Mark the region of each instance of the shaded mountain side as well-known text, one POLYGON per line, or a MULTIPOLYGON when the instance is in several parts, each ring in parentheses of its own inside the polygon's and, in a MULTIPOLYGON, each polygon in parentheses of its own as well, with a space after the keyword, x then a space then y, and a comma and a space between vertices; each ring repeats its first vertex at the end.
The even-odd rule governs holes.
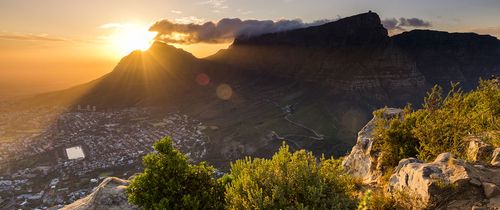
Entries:
POLYGON ((422 30, 413 30, 392 37, 393 42, 406 53, 410 55, 414 61, 416 61, 417 68, 425 77, 428 83, 433 84, 445 84, 451 81, 456 81, 461 82, 466 88, 477 87, 478 76, 486 79, 493 75, 500 75, 500 41, 495 37, 488 35, 480 35, 473 33, 451 33, 438 31, 422 30))
POLYGON ((264 72, 282 77, 297 78, 312 82, 324 84, 333 89, 345 92, 354 89, 359 89, 380 92, 395 96, 402 92, 412 95, 426 89, 435 84, 448 86, 450 81, 459 81, 467 88, 475 86, 479 78, 489 78, 492 74, 500 74, 500 41, 492 36, 469 33, 452 33, 424 30, 416 30, 391 37, 387 36, 387 31, 383 28, 377 14, 369 12, 319 26, 251 37, 237 38, 229 49, 221 51, 207 59, 218 62, 231 65, 237 68, 264 72))
POLYGON ((145 106, 159 104, 163 103, 178 93, 188 91, 194 83, 193 79, 196 72, 202 69, 201 63, 194 56, 180 49, 161 43, 154 43, 149 50, 144 52, 136 51, 127 56, 121 60, 111 73, 103 77, 99 83, 91 88, 88 92, 82 95, 79 100, 75 101, 75 104, 90 104, 98 107, 107 108, 111 108, 133 106, 145 106))
POLYGON ((257 37, 236 39, 229 49, 221 51, 208 59, 212 61, 229 65, 235 68, 275 75, 275 76, 296 79, 303 81, 322 84, 326 91, 339 94, 365 92, 364 96, 383 101, 412 101, 426 86, 425 78, 417 69, 415 62, 405 53, 391 42, 386 30, 382 25, 378 14, 370 12, 346 18, 319 26, 263 35, 257 37))
POLYGON ((266 34, 253 37, 238 37, 234 42, 233 46, 251 45, 252 46, 285 46, 331 48, 348 47, 359 46, 363 47, 382 44, 389 41, 388 32, 382 25, 379 17, 376 13, 370 12, 352 16, 318 26, 315 26, 287 31, 266 34))
MULTIPOLYGON (((177 108, 180 112, 187 113, 209 125, 216 126, 218 129, 208 129, 207 132, 211 140, 207 159, 221 168, 228 166, 227 161, 236 159, 248 155, 269 157, 281 144, 284 139, 294 148, 307 148, 318 154, 324 153, 328 155, 344 155, 352 144, 352 140, 355 136, 358 128, 369 119, 372 109, 384 105, 373 100, 357 96, 342 95, 335 95, 321 90, 321 86, 318 86, 286 79, 248 74, 244 77, 226 75, 226 79, 214 79, 213 84, 196 91, 191 92, 191 96, 196 95, 196 97, 186 99, 176 100, 175 103, 184 105, 177 108), (233 89, 233 97, 229 100, 222 100, 215 94, 217 84, 230 84, 233 89), (324 140, 316 140, 311 132, 291 123, 285 118, 288 114, 282 110, 288 105, 294 106, 294 111, 288 118, 305 126, 324 136, 324 140)), ((169 111, 164 107, 162 111, 169 111)))

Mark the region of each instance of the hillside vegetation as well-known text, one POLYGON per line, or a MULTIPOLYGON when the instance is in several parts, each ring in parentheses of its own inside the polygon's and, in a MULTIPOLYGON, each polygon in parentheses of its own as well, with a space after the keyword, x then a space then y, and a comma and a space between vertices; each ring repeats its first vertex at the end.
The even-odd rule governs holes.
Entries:
MULTIPOLYGON (((442 87, 436 86, 425 97, 422 109, 413 110, 410 104, 404 108, 403 115, 389 119, 379 116, 375 132, 374 150, 381 153, 380 165, 392 167, 397 165, 400 159, 412 157, 427 161, 432 160, 438 155, 444 152, 450 152, 457 157, 466 159, 466 146, 469 141, 465 138, 472 135, 477 136, 482 140, 495 146, 500 146, 500 85, 498 80, 483 80, 477 89, 467 93, 458 88, 458 84, 452 84, 451 90, 444 96, 442 87)), ((381 115, 384 110, 378 110, 373 115, 381 115)))
MULTIPOLYGON (((189 162, 187 158, 173 147, 170 138, 164 138, 153 145, 157 152, 147 155, 144 159, 145 170, 133 179, 128 190, 129 202, 148 209, 357 209, 391 209, 402 203, 377 191, 369 190, 345 172, 339 159, 316 158, 311 152, 300 150, 293 152, 285 144, 269 159, 248 157, 231 164, 230 172, 219 178, 215 178, 215 169, 205 163, 195 164, 189 162)), ((436 86, 427 95, 424 100, 423 108, 415 110, 409 105, 404 109, 403 114, 390 118, 379 116, 375 128, 374 151, 380 154, 382 170, 390 173, 402 158, 415 157, 428 161, 445 152, 450 152, 457 157, 465 158, 467 136, 474 135, 495 146, 500 146, 499 126, 498 119, 500 115, 500 85, 498 80, 480 81, 479 88, 467 93, 459 89, 457 84, 453 84, 451 89, 445 96, 441 87, 436 86)), ((378 110, 374 115, 383 115, 383 110, 378 110)))

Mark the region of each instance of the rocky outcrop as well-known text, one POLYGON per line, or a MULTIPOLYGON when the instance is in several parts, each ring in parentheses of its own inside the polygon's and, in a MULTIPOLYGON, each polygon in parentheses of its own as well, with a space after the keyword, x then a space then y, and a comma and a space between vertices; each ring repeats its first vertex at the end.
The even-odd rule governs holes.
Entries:
POLYGON ((491 165, 496 166, 500 166, 500 147, 499 147, 495 149, 492 156, 491 165))
MULTIPOLYGON (((342 164, 347 173, 357 178, 362 179, 364 183, 371 183, 376 182, 378 178, 382 175, 382 173, 377 165, 379 156, 380 155, 372 151, 372 147, 374 140, 373 133, 377 117, 375 117, 370 121, 359 131, 357 140, 356 145, 352 149, 349 155, 346 156, 343 161, 342 164)), ((386 108, 381 116, 387 118, 392 118, 402 114, 402 110, 393 108, 386 108)))
POLYGON ((125 188, 129 185, 129 181, 117 178, 111 177, 107 177, 94 191, 94 192, 84 198, 80 199, 69 205, 65 206, 62 210, 123 210, 138 210, 139 208, 128 203, 125 188))
POLYGON ((401 160, 391 177, 388 184, 389 190, 393 195, 409 197, 411 202, 409 205, 419 208, 470 209, 474 206, 477 207, 500 208, 498 201, 500 198, 500 192, 498 186, 500 186, 500 169, 481 165, 472 165, 462 160, 454 158, 450 153, 442 153, 433 162, 425 163, 414 158, 409 158, 401 160))
POLYGON ((389 42, 388 32, 381 23, 380 17, 376 13, 368 12, 341 19, 318 26, 267 34, 251 37, 237 37, 233 45, 242 45, 287 46, 305 46, 309 47, 313 46, 320 47, 334 47, 357 46, 371 45, 385 43, 389 42))
POLYGON ((238 37, 229 49, 221 51, 207 59, 230 65, 237 69, 316 83, 329 87, 333 91, 369 91, 368 97, 372 96, 376 99, 388 99, 380 95, 386 94, 390 96, 421 93, 425 92, 429 86, 437 84, 448 88, 450 81, 460 81, 462 86, 467 89, 476 86, 479 78, 488 78, 492 75, 500 75, 500 41, 493 36, 470 33, 453 33, 425 30, 416 30, 389 37, 386 30, 382 25, 379 17, 376 13, 368 12, 331 22, 323 25, 250 37, 238 37))
POLYGON ((469 137, 465 140, 470 142, 469 143, 467 151, 467 158, 471 161, 477 161, 484 162, 486 163, 491 161, 491 159, 493 152, 493 147, 490 145, 485 143, 478 138, 476 137, 469 137))
MULTIPOLYGON (((229 49, 221 51, 207 59, 226 64, 241 71, 258 72, 262 74, 314 83, 328 87, 329 92, 337 93, 368 92, 364 97, 379 100, 387 100, 390 96, 386 95, 393 91, 399 91, 408 94, 425 89, 425 79, 422 74, 418 72, 415 62, 395 45, 391 43, 386 29, 382 26, 379 16, 375 13, 370 12, 344 18, 337 21, 318 26, 251 37, 237 38, 229 49)), ((393 96, 404 94, 399 92, 393 96)), ((403 101, 409 101, 406 97, 403 101)))

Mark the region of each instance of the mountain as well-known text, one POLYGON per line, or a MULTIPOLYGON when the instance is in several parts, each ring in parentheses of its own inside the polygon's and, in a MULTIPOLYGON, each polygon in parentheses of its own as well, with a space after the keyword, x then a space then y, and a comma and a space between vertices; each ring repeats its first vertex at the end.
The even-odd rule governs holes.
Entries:
POLYGON ((250 37, 238 37, 230 47, 206 59, 198 59, 184 51, 160 42, 155 43, 146 52, 136 51, 123 58, 112 72, 95 81, 67 90, 37 96, 23 101, 24 104, 56 104, 63 101, 65 105, 73 107, 79 104, 97 106, 99 110, 136 106, 155 107, 159 113, 181 111, 217 128, 207 132, 211 139, 208 160, 218 165, 246 155, 261 156, 270 156, 284 139, 294 148, 306 148, 316 153, 343 155, 354 145, 356 133, 369 119, 373 110, 385 106, 401 106, 409 102, 418 105, 423 95, 435 84, 447 87, 450 81, 461 81, 466 89, 477 83, 478 79, 500 74, 500 41, 494 37, 469 33, 451 33, 422 30, 417 30, 390 37, 376 13, 369 12, 345 18, 323 25, 250 37))
POLYGON ((475 86, 477 82, 478 77, 489 78, 493 75, 500 75, 500 41, 495 37, 488 35, 480 35, 473 33, 451 33, 438 31, 422 30, 414 30, 391 37, 395 44, 406 52, 416 63, 418 71, 422 73, 429 84, 445 84, 451 81, 458 81, 468 88, 475 86))

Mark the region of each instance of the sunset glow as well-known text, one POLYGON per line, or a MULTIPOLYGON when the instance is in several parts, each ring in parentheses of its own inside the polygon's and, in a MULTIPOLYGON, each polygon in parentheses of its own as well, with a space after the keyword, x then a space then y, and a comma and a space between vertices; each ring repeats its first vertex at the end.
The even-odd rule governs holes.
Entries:
POLYGON ((152 43, 155 36, 156 36, 156 32, 152 32, 148 31, 146 26, 142 27, 137 25, 128 24, 126 25, 120 25, 115 27, 115 31, 112 35, 107 38, 112 47, 113 53, 119 56, 123 56, 135 50, 147 50, 152 43))

